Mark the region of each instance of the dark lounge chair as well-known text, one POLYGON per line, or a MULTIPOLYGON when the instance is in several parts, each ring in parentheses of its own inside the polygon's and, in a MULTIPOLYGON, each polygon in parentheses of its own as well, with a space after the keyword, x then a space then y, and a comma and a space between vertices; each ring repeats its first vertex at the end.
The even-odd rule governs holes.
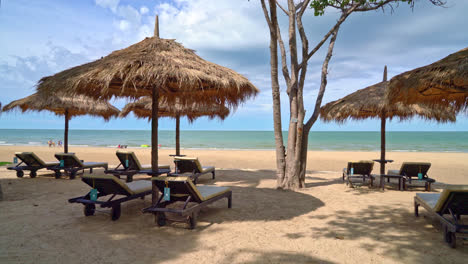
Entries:
POLYGON ((447 185, 442 193, 417 193, 414 199, 414 205, 415 215, 419 216, 418 206, 423 206, 426 210, 439 219, 442 225, 444 234, 444 240, 454 249, 456 246, 457 233, 461 237, 468 238, 468 225, 463 225, 460 221, 462 215, 468 215, 468 185, 447 185))
POLYGON ((41 159, 33 152, 16 152, 15 155, 21 162, 12 166, 7 167, 8 170, 16 170, 17 177, 22 178, 24 175, 24 171, 29 169, 31 178, 37 177, 37 170, 45 168, 47 169, 59 165, 59 162, 45 162, 41 159))
POLYGON ((373 186, 373 182, 375 178, 371 173, 373 168, 374 162, 369 160, 362 160, 360 161, 352 161, 348 162, 347 168, 343 168, 342 180, 346 182, 347 186, 349 184, 353 187, 353 183, 352 179, 361 178, 364 184, 367 178, 370 180, 370 186, 373 186))
POLYGON ((91 200, 90 193, 76 198, 69 199, 69 203, 80 203, 84 205, 84 215, 89 216, 94 215, 96 208, 96 204, 100 205, 103 208, 111 208, 111 219, 114 221, 120 218, 121 212, 121 203, 138 198, 144 199, 144 196, 151 195, 152 189, 151 182, 146 180, 135 181, 130 183, 126 183, 112 175, 82 175, 82 181, 89 185, 89 186, 98 190, 97 199, 96 201, 91 200), (110 196, 110 198, 106 198, 99 200, 100 197, 110 196), (121 198, 114 199, 114 198, 119 197, 121 198))
POLYGON ((104 162, 84 162, 78 159, 74 153, 56 153, 55 156, 59 161, 59 165, 49 168, 50 170, 54 170, 56 179, 61 177, 61 170, 65 171, 70 175, 70 179, 75 179, 77 172, 81 170, 90 169, 90 173, 92 173, 93 168, 103 167, 106 171, 108 168, 108 163, 104 162))
POLYGON ((431 163, 421 162, 404 162, 399 170, 388 170, 387 175, 402 175, 405 179, 403 182, 403 188, 406 190, 409 186, 407 185, 412 183, 412 181, 420 182, 424 182, 426 191, 431 191, 431 184, 435 182, 435 179, 429 178, 427 173, 430 167, 431 167, 431 163), (418 174, 421 173, 422 177, 423 178, 419 179, 418 174))
MULTIPOLYGON (((145 173, 151 170, 151 165, 141 165, 138 159, 133 151, 129 151, 117 150, 116 155, 120 161, 119 165, 115 168, 111 170, 106 170, 105 173, 112 174, 117 177, 120 178, 122 175, 127 177, 127 182, 133 181, 133 175, 141 173, 145 173)), ((159 170, 164 169, 169 173, 170 169, 170 165, 159 165, 158 168, 159 170)))
POLYGON ((187 174, 183 176, 191 175, 190 176, 191 178, 196 185, 198 177, 204 174, 208 173, 212 173, 212 179, 215 179, 215 167, 213 166, 202 166, 198 159, 199 158, 189 157, 182 157, 178 156, 174 158, 175 167, 175 171, 174 175, 178 176, 182 174, 187 174))
POLYGON ((165 213, 173 213, 188 217, 189 225, 190 229, 194 229, 196 226, 198 214, 202 208, 220 199, 224 198, 228 198, 228 208, 231 208, 232 202, 232 191, 226 187, 199 185, 195 185, 189 177, 172 177, 161 176, 157 177, 153 177, 152 179, 160 191, 164 194, 164 188, 166 187, 170 188, 170 201, 164 201, 163 199, 164 195, 161 195, 156 205, 143 209, 143 213, 151 213, 156 214, 158 226, 164 226, 166 223, 165 213), (184 201, 185 203, 181 209, 175 208, 166 208, 166 206, 178 201, 184 201), (193 206, 187 206, 189 202, 194 202, 197 204, 193 206))

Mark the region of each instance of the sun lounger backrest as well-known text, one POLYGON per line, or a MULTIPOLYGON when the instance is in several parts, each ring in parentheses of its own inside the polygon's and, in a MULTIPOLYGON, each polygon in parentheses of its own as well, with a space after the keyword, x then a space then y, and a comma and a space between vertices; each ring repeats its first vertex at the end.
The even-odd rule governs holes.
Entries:
POLYGON ((44 167, 46 166, 45 162, 40 159, 35 153, 31 152, 16 152, 15 155, 17 157, 25 163, 26 165, 34 167, 44 167))
POLYGON ((439 198, 434 208, 434 211, 443 214, 449 214, 449 209, 451 209, 454 213, 462 215, 468 214, 468 185, 447 185, 444 189, 439 198))
POLYGON ((370 175, 374 165, 374 162, 372 161, 366 160, 363 160, 359 161, 352 161, 348 162, 347 171, 349 174, 352 167, 353 169, 353 174, 362 175, 370 175))
POLYGON ((126 186, 124 182, 112 175, 82 175, 82 181, 89 185, 92 188, 98 189, 99 193, 108 194, 117 194, 124 195, 128 196, 134 193, 126 186))
POLYGON ((202 202, 203 198, 197 188, 189 177, 174 177, 161 176, 157 177, 153 177, 152 179, 155 183, 160 191, 164 194, 164 189, 167 181, 167 185, 170 189, 171 196, 185 196, 190 195, 195 202, 202 202))
POLYGON ((142 167, 138 159, 133 151, 122 151, 118 150, 116 153, 117 156, 122 165, 125 169, 134 170, 142 170, 142 167), (126 160, 128 160, 128 168, 126 165, 126 160))
POLYGON ((59 161, 63 160, 64 162, 64 167, 84 167, 83 163, 78 159, 74 153, 56 153, 55 156, 59 161))
POLYGON ((199 158, 189 157, 175 157, 174 161, 176 164, 179 173, 191 172, 200 173, 204 170, 203 169, 198 159, 199 158))
POLYGON ((401 167, 400 170, 400 175, 404 175, 410 177, 417 177, 418 173, 422 173, 423 176, 426 175, 431 165, 431 163, 421 162, 404 162, 401 167))

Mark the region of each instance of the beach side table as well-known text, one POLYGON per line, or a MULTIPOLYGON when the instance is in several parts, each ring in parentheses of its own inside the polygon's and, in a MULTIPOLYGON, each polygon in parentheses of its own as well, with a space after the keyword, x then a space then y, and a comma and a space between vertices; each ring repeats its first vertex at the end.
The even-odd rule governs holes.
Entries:
POLYGON ((187 155, 183 155, 181 154, 179 155, 175 154, 171 154, 168 156, 175 157, 184 157, 187 155))
POLYGON ((385 190, 385 184, 384 179, 387 178, 387 182, 390 182, 390 179, 397 179, 398 181, 398 190, 404 190, 404 187, 406 183, 406 178, 402 175, 391 175, 386 174, 382 175, 378 175, 381 177, 382 189, 385 190))
MULTIPOLYGON (((395 161, 393 160, 387 159, 383 160, 379 159, 375 159, 372 161, 380 163, 382 166, 382 164, 391 163, 395 161)), ((384 181, 384 176, 383 178, 385 172, 384 171, 382 172, 381 170, 380 174, 381 172, 381 181, 380 179, 381 188, 384 190, 385 189, 384 184, 385 186, 384 181)), ((390 178, 387 178, 388 182, 390 182, 390 178)), ((400 184, 400 179, 399 182, 400 184)))

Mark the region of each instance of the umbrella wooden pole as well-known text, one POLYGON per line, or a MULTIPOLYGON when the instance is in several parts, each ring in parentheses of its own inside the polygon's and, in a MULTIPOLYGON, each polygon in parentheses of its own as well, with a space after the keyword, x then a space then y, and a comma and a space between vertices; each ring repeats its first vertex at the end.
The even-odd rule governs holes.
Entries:
MULTIPOLYGON (((381 154, 380 161, 381 159, 380 166, 380 175, 384 175, 385 173, 385 156, 386 146, 386 117, 387 117, 385 109, 383 109, 381 115, 381 154)), ((387 81, 387 67, 385 64, 383 75, 383 82, 387 81)), ((384 188, 384 177, 380 177, 381 188, 384 188)))
MULTIPOLYGON (((380 161, 381 159, 380 166, 380 174, 383 175, 385 174, 385 164, 386 144, 386 138, 385 134, 386 126, 386 115, 385 111, 382 111, 381 120, 381 154, 380 161)), ((382 189, 384 185, 384 177, 380 177, 381 185, 382 189)))
MULTIPOLYGON (((151 148, 152 152, 151 153, 151 164, 153 172, 158 170, 158 113, 159 89, 156 87, 152 87, 152 121, 151 148)), ((155 205, 159 197, 159 191, 153 180, 152 191, 152 204, 155 205)))
POLYGON ((176 154, 177 156, 180 155, 180 117, 178 114, 176 117, 176 154))
POLYGON ((68 109, 65 109, 65 123, 64 140, 64 153, 68 153, 68 139, 69 121, 69 116, 68 109))
MULTIPOLYGON (((151 155, 151 164, 153 172, 158 170, 158 122, 159 100, 159 90, 156 86, 152 86, 152 129, 151 146, 152 150, 151 155)), ((156 185, 155 181, 152 181, 152 205, 155 206, 159 198, 159 191, 156 185)), ((155 23, 154 36, 159 38, 158 16, 155 17, 155 23)), ((155 214, 154 222, 157 222, 157 218, 155 214)))

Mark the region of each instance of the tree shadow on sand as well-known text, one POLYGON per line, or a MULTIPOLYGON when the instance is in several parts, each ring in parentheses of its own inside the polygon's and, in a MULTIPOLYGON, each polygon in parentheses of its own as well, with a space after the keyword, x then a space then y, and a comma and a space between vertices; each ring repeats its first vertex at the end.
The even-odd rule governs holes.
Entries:
POLYGON ((283 251, 273 251, 261 252, 256 250, 248 249, 239 250, 234 253, 227 255, 223 262, 224 263, 288 263, 321 263, 328 264, 335 263, 329 261, 306 255, 298 253, 287 252, 283 251))
POLYGON ((468 247, 461 245, 455 250, 448 247, 443 240, 439 222, 429 216, 428 212, 422 212, 420 217, 416 218, 411 210, 389 206, 370 206, 358 212, 352 212, 344 210, 338 211, 331 215, 324 215, 316 216, 325 221, 329 216, 335 219, 327 222, 327 229, 319 228, 312 228, 312 233, 316 236, 320 236, 345 240, 355 240, 362 241, 359 246, 369 251, 374 252, 378 250, 383 251, 383 254, 398 261, 409 262, 417 262, 421 263, 432 262, 436 259, 446 262, 450 262, 451 258, 456 259, 464 258, 468 257, 468 247), (451 256, 445 258, 446 254, 451 256), (338 219, 335 218, 338 213, 338 219))
MULTIPOLYGON (((220 236, 226 227, 222 223, 239 222, 263 222, 285 220, 309 213, 324 205, 323 201, 304 193, 256 187, 264 180, 274 180, 274 174, 263 171, 240 171, 234 170, 227 173, 220 169, 214 182, 202 176, 199 184, 217 184, 231 187, 233 194, 233 207, 228 209, 226 200, 220 200, 206 208, 199 214, 199 224, 196 230, 187 230, 185 224, 172 224, 166 227, 158 227, 154 222, 154 217, 149 214, 142 214, 141 209, 150 206, 151 200, 149 196, 144 200, 137 199, 122 204, 122 215, 118 221, 111 221, 107 209, 85 218, 82 205, 69 204, 67 199, 87 193, 90 187, 79 180, 57 179, 40 175, 36 179, 24 178, 0 179, 3 189, 7 201, 0 202, 0 210, 9 214, 0 214, 1 231, 0 236, 18 238, 0 242, 1 247, 9 254, 0 257, 0 261, 45 262, 139 262, 143 263, 179 259, 192 252, 199 252, 201 244, 211 244, 199 240, 206 236, 220 236), (146 252, 137 256, 133 252, 146 252)), ((287 262, 295 256, 302 262, 321 261, 307 256, 291 254, 287 252, 271 252, 271 261, 287 262)), ((213 246, 207 254, 216 254, 216 250, 225 246, 222 242, 219 246, 213 246)), ((260 254, 253 262, 261 261, 264 257, 260 254)), ((203 256, 206 261, 209 256, 203 256)))

